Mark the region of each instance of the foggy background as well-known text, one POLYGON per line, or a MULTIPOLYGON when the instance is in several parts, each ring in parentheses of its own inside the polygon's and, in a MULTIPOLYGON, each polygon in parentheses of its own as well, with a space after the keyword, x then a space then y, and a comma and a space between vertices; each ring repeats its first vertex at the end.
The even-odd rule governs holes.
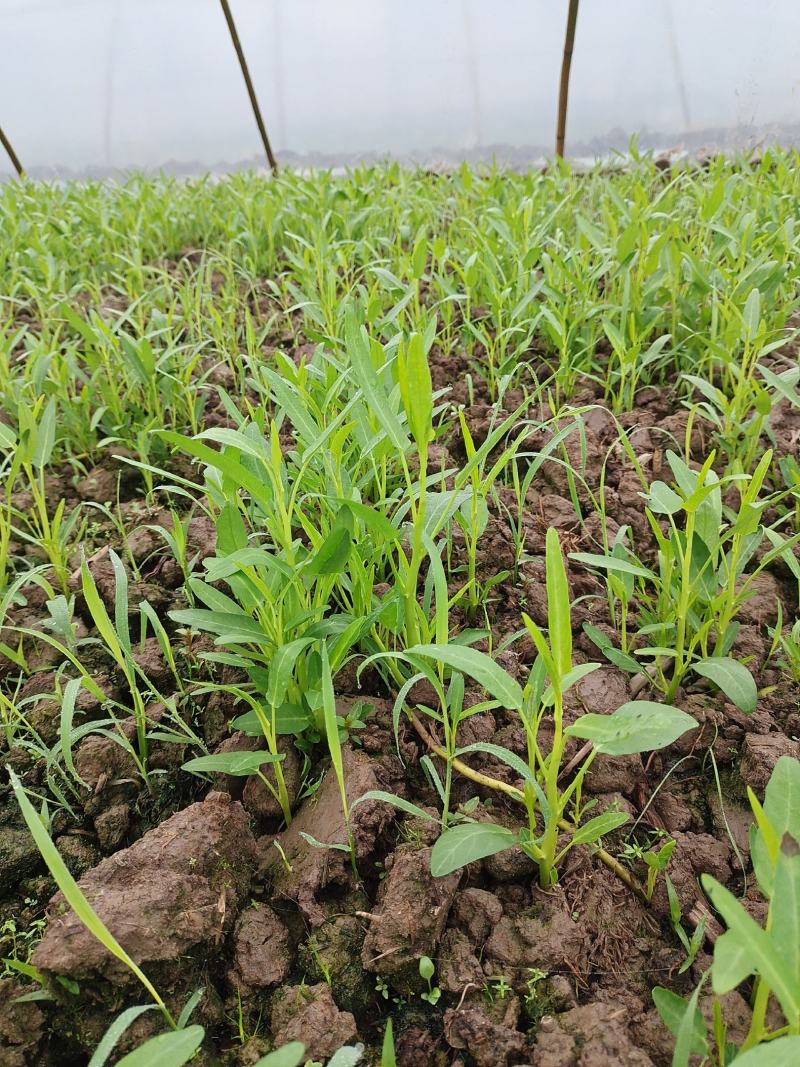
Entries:
MULTIPOLYGON (((387 156, 435 164, 482 158, 524 165, 552 152, 567 0, 230 0, 276 154, 287 166, 334 165, 387 156)), ((132 168, 190 173, 264 164, 259 138, 218 0, 0 0, 0 121, 27 169, 36 176, 97 174, 132 168)), ((800 144, 800 3, 785 0, 581 0, 572 70, 566 152, 585 159, 626 147, 629 135, 638 133, 642 147, 696 151, 705 147, 748 148, 771 142, 800 144)), ((11 165, 0 149, 0 175, 11 173, 11 165)))

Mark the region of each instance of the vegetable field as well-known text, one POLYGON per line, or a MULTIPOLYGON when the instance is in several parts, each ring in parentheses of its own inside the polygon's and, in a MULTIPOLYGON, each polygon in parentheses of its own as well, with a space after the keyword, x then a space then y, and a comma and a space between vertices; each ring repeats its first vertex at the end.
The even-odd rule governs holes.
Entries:
POLYGON ((7 183, 0 192, 0 1065, 11 1067, 380 1065, 384 1067, 673 1067, 800 1064, 800 266, 798 155, 771 150, 761 158, 672 164, 636 156, 629 165, 578 173, 561 161, 526 175, 465 167, 447 175, 388 166, 345 173, 65 184, 7 183))

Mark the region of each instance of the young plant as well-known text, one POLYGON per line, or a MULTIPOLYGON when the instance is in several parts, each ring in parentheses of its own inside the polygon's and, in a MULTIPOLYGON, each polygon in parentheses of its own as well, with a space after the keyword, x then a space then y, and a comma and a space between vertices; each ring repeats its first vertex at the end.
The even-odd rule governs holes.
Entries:
MULTIPOLYGON (((729 655, 739 628, 737 617, 751 594, 755 577, 778 557, 795 563, 790 550, 800 539, 800 534, 784 540, 775 530, 762 526, 762 517, 771 500, 760 495, 773 455, 768 449, 750 476, 726 476, 720 480, 713 472, 713 452, 698 471, 692 471, 682 459, 669 450, 666 454, 677 488, 655 480, 645 496, 648 518, 658 546, 658 573, 644 567, 618 539, 610 554, 573 553, 570 558, 607 573, 611 597, 626 602, 631 598, 635 581, 641 605, 637 637, 648 639, 633 655, 653 659, 656 682, 671 701, 689 672, 709 680, 743 711, 753 712, 757 698, 755 681, 746 666, 729 655), (738 506, 734 509, 723 507, 722 487, 732 484, 738 489, 738 506), (759 547, 767 539, 772 545, 747 572, 759 547), (658 519, 667 523, 668 533, 662 532, 658 519)), ((636 671, 636 660, 623 649, 607 655, 623 669, 636 671)), ((604 652, 610 645, 600 636, 604 652)))
MULTIPOLYGON (((527 762, 501 746, 480 743, 440 751, 449 765, 472 751, 487 752, 506 763, 522 778, 522 789, 507 786, 503 790, 524 804, 528 823, 518 832, 491 822, 463 822, 445 829, 432 849, 431 872, 439 877, 479 859, 518 845, 538 867, 540 886, 548 888, 557 880, 558 866, 571 847, 592 844, 627 821, 626 814, 609 810, 584 822, 580 786, 596 754, 621 755, 657 749, 669 744, 695 725, 694 718, 674 707, 643 701, 630 701, 610 715, 586 714, 564 727, 564 696, 568 689, 600 665, 595 663, 573 666, 569 589, 557 531, 550 527, 545 541, 548 606, 548 636, 529 618, 522 616, 539 654, 524 688, 488 656, 472 648, 443 644, 411 648, 406 656, 423 670, 426 659, 472 677, 498 705, 517 711, 528 741, 527 762), (593 746, 569 784, 559 782, 568 737, 592 741, 593 746), (546 722, 551 732, 549 752, 543 747, 542 727, 546 722), (559 849, 559 835, 567 839, 559 849)), ((477 776, 484 785, 489 783, 485 776, 477 776)))
POLYGON ((705 977, 688 1002, 669 991, 657 986, 652 996, 664 1022, 676 1037, 675 1067, 688 1066, 690 1055, 705 1056, 721 1066, 754 1067, 795 1063, 800 1055, 800 933, 797 926, 800 913, 800 818, 795 800, 800 786, 800 762, 785 755, 779 759, 768 782, 763 807, 751 790, 747 790, 755 819, 751 832, 751 853, 756 880, 769 905, 764 926, 760 926, 733 894, 708 874, 702 877, 703 887, 728 928, 715 942, 710 974, 713 993, 722 997, 752 978, 750 1027, 739 1049, 729 1043, 720 1006, 714 1003, 714 1030, 711 1041, 697 1002, 705 977), (785 1022, 781 1026, 768 1021, 768 1005, 772 999, 780 1008, 785 1022))
MULTIPOLYGON (((3 427, 3 438, 16 447, 16 454, 8 474, 10 486, 18 469, 23 473, 33 502, 31 512, 22 516, 26 529, 15 528, 17 535, 42 551, 52 567, 55 579, 62 592, 66 595, 69 572, 69 555, 74 543, 79 540, 82 518, 80 508, 75 508, 69 516, 65 516, 65 499, 59 501, 52 516, 48 504, 44 472, 51 459, 56 441, 57 408, 53 397, 45 404, 42 396, 32 410, 22 402, 18 408, 18 440, 14 443, 12 429, 3 427)), ((7 496, 5 514, 7 519, 10 513, 10 502, 7 496)), ((3 522, 0 526, 0 538, 6 538, 3 522)), ((0 438, 0 447, 5 442, 0 438)))

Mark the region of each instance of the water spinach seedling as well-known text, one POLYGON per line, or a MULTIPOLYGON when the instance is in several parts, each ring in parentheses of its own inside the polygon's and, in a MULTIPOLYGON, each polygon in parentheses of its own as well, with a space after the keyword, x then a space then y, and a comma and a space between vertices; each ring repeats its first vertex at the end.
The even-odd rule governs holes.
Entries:
POLYGON ((582 822, 581 789, 584 777, 596 754, 623 755, 663 748, 697 724, 693 718, 676 707, 645 701, 632 701, 621 706, 612 715, 586 714, 564 727, 564 696, 569 688, 598 667, 596 663, 573 665, 569 588, 557 530, 549 528, 546 538, 546 568, 548 607, 548 636, 526 615, 523 619, 539 653, 524 688, 494 661, 475 649, 453 645, 422 646, 408 650, 411 661, 430 659, 447 668, 465 673, 482 686, 497 704, 516 711, 525 730, 528 752, 526 761, 502 746, 482 742, 450 749, 452 760, 480 750, 500 759, 520 776, 523 788, 515 790, 525 807, 528 824, 518 831, 490 822, 464 822, 445 829, 432 849, 431 870, 440 877, 479 859, 518 846, 538 865, 540 886, 550 887, 557 879, 559 865, 571 847, 593 844, 628 820, 626 814, 611 810, 582 822), (592 741, 592 748, 568 785, 559 782, 567 741, 571 737, 592 741), (545 722, 549 726, 550 751, 543 746, 545 722))

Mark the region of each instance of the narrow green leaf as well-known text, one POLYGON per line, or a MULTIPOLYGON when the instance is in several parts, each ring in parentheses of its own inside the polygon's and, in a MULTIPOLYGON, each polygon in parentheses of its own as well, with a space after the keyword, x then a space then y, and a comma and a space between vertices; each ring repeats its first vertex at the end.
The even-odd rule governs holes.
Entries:
POLYGON ((655 580, 656 576, 652 571, 640 565, 630 563, 625 559, 615 557, 581 552, 570 553, 569 558, 595 568, 603 569, 624 574, 628 574, 655 580))
POLYGON ((570 844, 572 847, 587 844, 591 844, 628 822, 630 817, 624 812, 607 811, 591 819, 587 822, 579 826, 572 837, 570 844))
POLYGON ((65 766, 75 780, 85 787, 87 785, 78 774, 73 761, 72 742, 73 723, 76 700, 83 680, 79 677, 70 679, 65 685, 62 700, 60 715, 60 740, 65 766))
POLYGON ((121 1037, 128 1028, 140 1015, 155 1008, 154 1004, 134 1006, 123 1011, 114 1019, 104 1034, 96 1048, 89 1062, 88 1067, 103 1067, 116 1046, 121 1037))
POLYGON ((389 401, 389 397, 379 379, 371 357, 369 337, 363 325, 358 325, 354 311, 350 310, 347 317, 345 330, 347 351, 356 381, 363 394, 368 407, 375 416, 394 447, 400 452, 405 452, 409 446, 408 438, 389 401))
POLYGON ((182 770, 195 774, 216 773, 228 774, 234 776, 249 776, 257 773, 263 765, 280 762, 284 758, 283 754, 273 754, 263 750, 253 752, 244 751, 219 753, 195 758, 182 765, 182 770))
POLYGON ((557 528, 549 527, 546 534, 546 580, 548 607, 548 624, 549 640, 554 662, 560 679, 551 678, 551 684, 556 685, 572 668, 572 636, 570 610, 569 587, 557 528))
MULTIPOLYGON (((689 1010, 689 1006, 686 1000, 670 990, 660 987, 655 987, 652 991, 652 997, 660 1018, 672 1035, 676 1037, 685 1016, 689 1010)), ((699 1056, 705 1055, 707 1046, 705 1022, 699 1008, 695 1007, 693 1014, 691 1054, 699 1056)))
POLYGON ((194 1055, 202 1043, 205 1035, 204 1027, 198 1025, 194 1025, 184 1030, 173 1031, 151 1038, 141 1046, 118 1061, 117 1067, 183 1067, 194 1055))
POLYGON ((70 872, 32 805, 15 772, 9 769, 11 785, 25 821, 37 847, 66 901, 89 932, 111 953, 130 970, 146 989, 158 1006, 162 1008, 163 1002, 145 974, 122 947, 94 910, 70 872))
POLYGON ((449 644, 423 644, 412 647, 407 651, 411 655, 425 656, 470 676, 504 707, 517 710, 522 707, 523 697, 522 689, 516 681, 487 655, 471 648, 449 644))
POLYGON ((389 804, 407 814, 433 822, 439 821, 429 813, 411 802, 394 794, 381 790, 370 790, 357 798, 352 805, 351 811, 365 801, 374 800, 389 804))

